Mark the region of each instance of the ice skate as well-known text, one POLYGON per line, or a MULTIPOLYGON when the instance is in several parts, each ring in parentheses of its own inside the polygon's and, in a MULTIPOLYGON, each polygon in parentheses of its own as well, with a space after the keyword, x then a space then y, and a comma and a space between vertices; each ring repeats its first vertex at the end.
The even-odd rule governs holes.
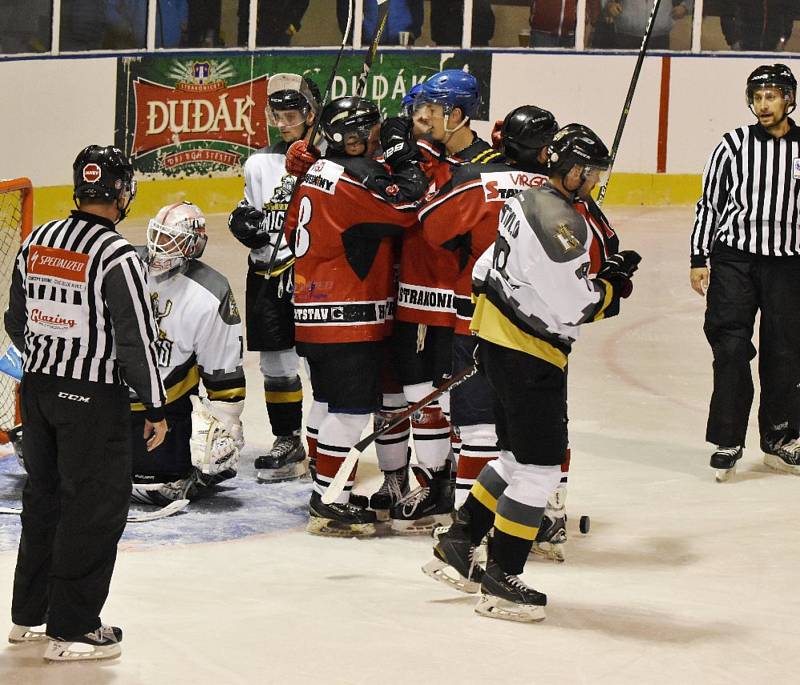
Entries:
POLYGON ((794 439, 783 439, 764 446, 764 464, 776 471, 788 473, 796 475, 800 475, 800 439, 796 438, 794 439))
POLYGON ((396 470, 383 472, 384 478, 383 482, 379 489, 370 496, 369 503, 370 508, 376 512, 379 521, 387 521, 389 518, 389 510, 405 497, 409 492, 409 487, 408 466, 396 470))
POLYGON ((375 526, 376 518, 375 513, 352 502, 344 503, 334 503, 327 505, 322 502, 319 493, 312 492, 309 504, 309 520, 306 530, 312 534, 333 537, 369 537, 375 535, 375 526))
POLYGON ((50 638, 43 658, 48 661, 78 661, 107 659, 119 656, 121 652, 122 630, 117 627, 103 625, 95 631, 70 638, 50 638))
POLYGON ((451 523, 454 504, 454 492, 451 481, 449 466, 435 471, 416 465, 412 467, 421 486, 408 494, 390 509, 391 526, 393 531, 404 534, 430 533, 438 526, 451 523))
POLYGON ((295 480, 305 475, 306 471, 305 461, 306 453, 299 434, 288 436, 277 436, 272 447, 267 454, 256 458, 254 464, 257 471, 256 476, 259 483, 271 483, 295 480))
POLYGON ((8 643, 17 644, 35 642, 42 642, 48 639, 45 630, 45 625, 33 626, 13 625, 8 637, 8 643))
MULTIPOLYGON (((462 592, 473 594, 479 590, 483 570, 476 557, 478 547, 471 542, 469 531, 469 519, 466 512, 459 511, 455 522, 446 530, 441 532, 433 549, 434 558, 422 567, 424 573, 434 579, 462 592)), ((436 530, 441 531, 442 526, 436 530)))
POLYGON ((494 560, 490 560, 484 573, 480 588, 481 592, 481 597, 475 608, 476 613, 488 617, 521 622, 536 622, 544 620, 547 601, 546 595, 535 590, 526 585, 518 576, 505 573, 494 560))
POLYGON ((565 509, 555 510, 547 508, 542 519, 537 536, 532 546, 530 555, 551 560, 560 563, 565 562, 565 551, 567 539, 566 526, 566 516, 565 509))
POLYGON ((728 447, 718 446, 712 455, 710 461, 710 466, 716 470, 715 476, 716 482, 724 482, 730 479, 736 473, 736 462, 742 457, 743 451, 741 446, 728 447))

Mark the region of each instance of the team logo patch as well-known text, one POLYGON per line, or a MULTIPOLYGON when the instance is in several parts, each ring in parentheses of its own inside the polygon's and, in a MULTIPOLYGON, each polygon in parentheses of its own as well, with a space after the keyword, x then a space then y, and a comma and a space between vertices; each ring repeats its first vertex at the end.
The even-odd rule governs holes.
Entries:
POLYGON ((800 158, 794 158, 793 161, 793 178, 798 179, 800 179, 800 158))
POLYGON ((90 183, 96 183, 100 178, 102 174, 101 168, 98 164, 94 163, 89 163, 84 166, 82 173, 83 181, 90 183))

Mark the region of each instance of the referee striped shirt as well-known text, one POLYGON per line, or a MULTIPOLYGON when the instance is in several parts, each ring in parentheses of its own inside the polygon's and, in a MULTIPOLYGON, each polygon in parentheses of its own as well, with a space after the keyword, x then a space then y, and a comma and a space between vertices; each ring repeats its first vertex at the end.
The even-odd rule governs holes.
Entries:
POLYGON ((149 294, 145 266, 130 243, 117 233, 113 223, 96 215, 73 210, 69 219, 44 224, 36 228, 24 242, 17 256, 10 290, 9 307, 5 314, 5 327, 15 345, 23 351, 24 371, 107 384, 128 384, 146 406, 148 418, 155 421, 163 419, 164 391, 158 369, 155 343, 157 334, 149 294))
POLYGON ((759 124, 742 127, 725 134, 709 159, 703 174, 703 194, 696 207, 696 218, 691 240, 691 267, 704 267, 715 240, 720 241, 732 248, 754 254, 768 256, 800 256, 800 231, 798 226, 800 206, 800 130, 790 118, 790 130, 781 138, 774 138, 759 124))

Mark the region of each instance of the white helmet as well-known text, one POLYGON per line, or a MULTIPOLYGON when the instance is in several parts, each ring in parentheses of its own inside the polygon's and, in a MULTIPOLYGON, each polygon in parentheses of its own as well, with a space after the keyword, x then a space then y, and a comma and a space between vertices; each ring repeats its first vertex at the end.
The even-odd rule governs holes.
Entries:
POLYGON ((147 232, 147 241, 148 261, 150 270, 156 272, 164 272, 180 265, 188 259, 196 259, 202 256, 207 242, 205 217, 199 207, 188 201, 163 206, 149 222, 147 232))

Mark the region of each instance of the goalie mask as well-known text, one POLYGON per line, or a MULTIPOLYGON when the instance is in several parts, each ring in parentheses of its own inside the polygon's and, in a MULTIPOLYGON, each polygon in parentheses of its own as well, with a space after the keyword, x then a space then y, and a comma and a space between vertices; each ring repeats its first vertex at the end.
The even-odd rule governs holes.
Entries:
POLYGON ((181 202, 162 207, 154 218, 149 221, 147 232, 147 242, 148 264, 152 272, 163 273, 181 265, 187 260, 201 258, 207 242, 205 217, 197 206, 189 202, 181 202))

